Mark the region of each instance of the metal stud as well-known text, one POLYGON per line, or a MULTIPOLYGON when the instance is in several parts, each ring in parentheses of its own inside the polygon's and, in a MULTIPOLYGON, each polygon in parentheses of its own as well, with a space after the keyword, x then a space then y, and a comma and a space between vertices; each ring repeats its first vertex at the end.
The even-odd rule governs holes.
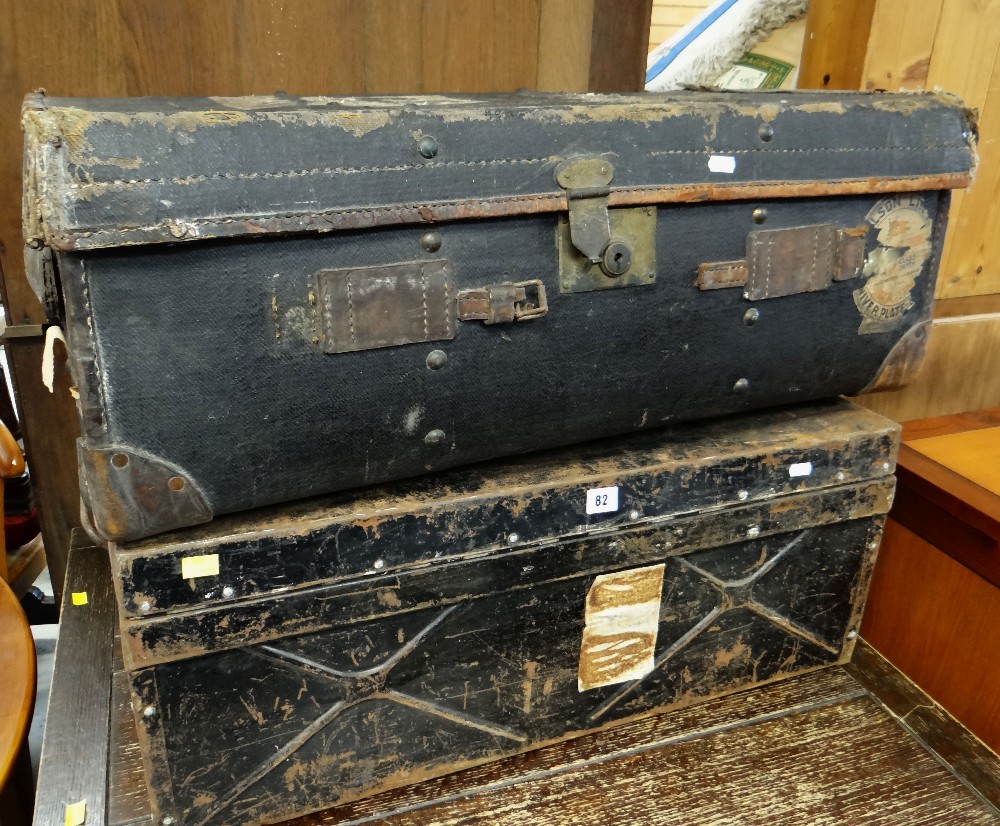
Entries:
POLYGON ((757 224, 762 224, 766 222, 767 218, 767 210, 761 207, 760 207, 753 210, 752 215, 752 220, 757 224))
POLYGON ((846 479, 846 475, 843 471, 839 471, 836 475, 836 479, 837 481, 842 482, 846 479))
POLYGON ((745 394, 749 391, 750 387, 749 381, 745 378, 741 378, 734 384, 733 391, 738 394, 745 394))
POLYGON ((749 497, 749 492, 746 490, 740 490, 737 495, 740 501, 746 501, 749 497))
POLYGON ((151 609, 151 604, 147 601, 143 601, 138 607, 139 613, 148 613, 151 609))
POLYGON ((376 559, 373 564, 373 568, 377 570, 381 570, 385 566, 385 562, 381 559, 376 559))
POLYGON ((435 231, 428 231, 421 236, 420 243, 423 249, 428 252, 431 253, 438 251, 442 244, 442 239, 440 233, 435 231))
POLYGON ((635 520, 639 519, 641 515, 640 511, 633 509, 628 514, 630 520, 635 520))
POLYGON ((439 429, 433 429, 427 433, 424 438, 425 443, 429 445, 436 445, 442 443, 445 439, 445 434, 443 430, 439 429))
POLYGON ((174 820, 170 815, 163 817, 162 821, 161 821, 164 826, 173 826, 174 820))
POLYGON ((235 595, 235 591, 233 587, 228 585, 223 588, 222 593, 223 598, 230 598, 235 595))
POLYGON ((765 123, 760 125, 758 132, 759 137, 761 141, 766 142, 771 141, 774 135, 774 131, 772 125, 768 123, 765 123))
POLYGON ((752 526, 748 528, 746 533, 747 537, 752 538, 759 536, 760 532, 759 526, 752 526))
POLYGON ((517 533, 512 533, 507 536, 508 543, 512 545, 517 543, 521 539, 517 533))
POLYGON ((889 462, 883 462, 882 465, 882 470, 884 471, 888 471, 892 468, 889 462))
POLYGON ((153 717, 156 713, 155 707, 151 706, 147 706, 143 711, 143 715, 147 718, 153 717))
POLYGON ((443 351, 438 349, 430 352, 426 358, 426 365, 428 369, 437 370, 444 366, 447 361, 447 354, 443 351))
POLYGON ((438 152, 438 143, 432 136, 423 136, 419 142, 419 150, 421 155, 425 158, 430 159, 435 157, 438 152))
POLYGON ((850 640, 855 640, 858 636, 858 632, 853 629, 848 632, 847 637, 850 640))
POLYGON ((760 314, 758 309, 754 308, 749 308, 744 314, 743 321, 746 326, 753 326, 759 318, 760 314))

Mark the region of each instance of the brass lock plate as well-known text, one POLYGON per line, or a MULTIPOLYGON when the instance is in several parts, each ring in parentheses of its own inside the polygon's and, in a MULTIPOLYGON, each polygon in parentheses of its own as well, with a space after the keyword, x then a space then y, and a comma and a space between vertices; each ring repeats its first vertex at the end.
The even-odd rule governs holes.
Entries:
POLYGON ((559 265, 560 293, 576 293, 615 288, 643 286, 656 283, 655 250, 656 206, 635 208, 608 209, 611 242, 607 246, 607 260, 604 267, 590 261, 578 251, 572 242, 568 215, 561 215, 557 221, 556 238, 559 265), (628 266, 619 276, 606 274, 605 269, 614 270, 627 260, 628 266))

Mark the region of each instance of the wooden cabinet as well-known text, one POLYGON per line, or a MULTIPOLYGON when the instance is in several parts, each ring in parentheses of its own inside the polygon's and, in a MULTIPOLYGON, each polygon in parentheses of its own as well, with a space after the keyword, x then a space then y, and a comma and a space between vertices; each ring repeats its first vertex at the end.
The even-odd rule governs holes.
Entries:
POLYGON ((877 563, 862 631, 864 637, 995 751, 1000 750, 1000 568, 1000 409, 995 409, 905 423, 898 470, 898 487, 877 563))

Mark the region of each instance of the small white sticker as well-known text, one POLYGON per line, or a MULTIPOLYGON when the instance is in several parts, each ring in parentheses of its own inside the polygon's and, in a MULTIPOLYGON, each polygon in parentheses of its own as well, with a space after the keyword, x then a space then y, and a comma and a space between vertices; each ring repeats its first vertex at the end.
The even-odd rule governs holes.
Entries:
POLYGON ((708 166, 710 172, 721 173, 730 174, 734 173, 736 166, 736 160, 734 156, 718 155, 713 155, 709 157, 708 166))
POLYGON ((788 470, 790 478, 810 476, 813 470, 811 462, 801 462, 799 463, 795 463, 789 466, 788 470))
POLYGON ((586 496, 586 514, 592 514, 614 512, 618 510, 619 504, 618 487, 615 486, 588 490, 586 496))

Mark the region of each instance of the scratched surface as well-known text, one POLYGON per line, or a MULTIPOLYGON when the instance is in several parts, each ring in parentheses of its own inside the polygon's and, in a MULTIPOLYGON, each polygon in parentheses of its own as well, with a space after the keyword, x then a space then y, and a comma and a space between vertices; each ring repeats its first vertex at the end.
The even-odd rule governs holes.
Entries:
MULTIPOLYGON (((581 682, 595 653, 583 630, 595 577, 567 576, 522 589, 477 596, 477 563, 472 560, 446 576, 464 575, 469 596, 451 605, 401 612, 312 633, 142 669, 133 674, 133 689, 158 713, 140 719, 139 737, 149 753, 153 794, 160 812, 194 825, 251 823, 316 809, 508 755, 658 709, 671 709, 836 662, 848 657, 853 643, 846 638, 865 594, 882 518, 868 516, 685 553, 663 560, 662 583, 641 568, 628 592, 641 610, 654 603, 653 647, 650 668, 637 672, 631 649, 604 648, 602 679, 581 682)), ((579 545, 579 553, 614 539, 596 538, 579 545)), ((399 593, 405 599, 406 581, 402 578, 399 593)))

